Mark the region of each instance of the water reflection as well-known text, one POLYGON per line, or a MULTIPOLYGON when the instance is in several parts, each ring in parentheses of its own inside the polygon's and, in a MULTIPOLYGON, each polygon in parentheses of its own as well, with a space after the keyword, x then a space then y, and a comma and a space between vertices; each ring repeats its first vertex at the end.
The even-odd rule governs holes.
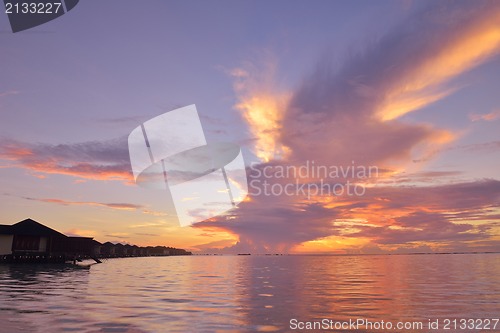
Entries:
MULTIPOLYGON (((66 321, 78 320, 71 316, 74 309, 74 304, 82 303, 84 297, 86 282, 90 273, 88 269, 78 269, 78 273, 74 268, 62 265, 14 265, 0 265, 0 312, 16 325, 21 325, 24 331, 33 331, 39 327, 49 326, 54 319, 64 315, 66 321)), ((61 327, 67 326, 61 321, 61 327)))
POLYGON ((363 318, 371 321, 382 320, 395 322, 402 321, 422 321, 427 323, 429 319, 442 318, 494 318, 498 315, 500 292, 498 285, 500 273, 499 255, 406 255, 404 256, 343 256, 257 257, 248 258, 239 265, 241 278, 246 279, 244 283, 240 283, 242 296, 247 294, 245 312, 247 325, 268 330, 287 331, 290 319, 294 318, 301 321, 311 321, 326 318, 336 321, 347 321, 351 319, 363 318))
POLYGON ((206 256, 116 259, 84 270, 61 266, 0 265, 0 318, 9 317, 18 331, 49 332, 59 331, 108 332, 287 332, 292 318, 302 321, 320 320, 326 318, 337 321, 361 318, 390 321, 415 320, 426 321, 431 318, 485 318, 498 316, 500 293, 499 283, 500 269, 499 255, 484 255, 345 256, 206 256))

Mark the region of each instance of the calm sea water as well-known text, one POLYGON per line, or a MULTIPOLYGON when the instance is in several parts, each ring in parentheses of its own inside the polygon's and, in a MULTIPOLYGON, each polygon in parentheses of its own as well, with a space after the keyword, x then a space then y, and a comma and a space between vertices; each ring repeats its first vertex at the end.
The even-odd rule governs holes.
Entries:
MULTIPOLYGON (((420 321, 424 323, 424 330, 391 330, 405 332, 493 332, 479 329, 443 330, 444 320, 458 318, 500 318, 500 254, 476 255, 330 256, 203 256, 114 259, 87 269, 41 265, 0 265, 0 332, 242 332, 331 332, 340 330, 300 330, 290 326, 291 319, 303 322, 327 319, 337 322, 360 319, 389 322, 420 321), (440 320, 438 330, 427 330, 428 319, 440 320)), ((341 332, 365 331, 370 332, 389 330, 380 329, 350 328, 341 332)), ((495 330, 500 331, 500 322, 495 330)))

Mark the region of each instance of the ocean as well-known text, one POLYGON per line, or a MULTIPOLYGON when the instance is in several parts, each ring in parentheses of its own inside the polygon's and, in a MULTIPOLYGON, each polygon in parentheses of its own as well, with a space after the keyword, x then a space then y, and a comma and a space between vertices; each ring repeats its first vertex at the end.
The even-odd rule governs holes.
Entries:
POLYGON ((305 255, 255 256, 187 256, 110 259, 89 268, 79 268, 57 265, 0 265, 0 332, 267 332, 500 332, 500 254, 429 254, 416 255, 309 256, 305 255))

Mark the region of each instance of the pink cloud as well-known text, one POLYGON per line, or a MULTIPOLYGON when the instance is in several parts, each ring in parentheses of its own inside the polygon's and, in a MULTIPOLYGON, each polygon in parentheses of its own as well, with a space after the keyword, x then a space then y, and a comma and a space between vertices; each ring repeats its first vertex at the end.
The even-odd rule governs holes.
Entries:
POLYGON ((470 120, 474 122, 481 121, 493 121, 499 118, 500 116, 500 109, 498 109, 486 114, 472 114, 469 116, 470 120))
POLYGON ((119 139, 100 142, 88 142, 72 144, 61 144, 57 145, 24 143, 16 140, 5 139, 0 142, 0 159, 11 161, 15 163, 13 167, 20 167, 35 172, 38 177, 50 174, 58 174, 93 180, 116 180, 128 183, 132 182, 126 139, 119 139))

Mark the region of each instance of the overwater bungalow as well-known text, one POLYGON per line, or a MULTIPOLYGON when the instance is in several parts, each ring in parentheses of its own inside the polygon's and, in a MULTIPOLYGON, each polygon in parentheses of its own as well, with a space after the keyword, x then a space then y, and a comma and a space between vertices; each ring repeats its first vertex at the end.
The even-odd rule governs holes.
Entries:
POLYGON ((103 244, 102 243, 101 251, 101 255, 109 258, 116 257, 116 245, 108 241, 103 244))
POLYGON ((90 237, 73 237, 67 236, 38 222, 31 219, 27 219, 12 225, 0 225, 0 260, 4 261, 21 262, 63 262, 67 260, 72 260, 86 258, 92 258, 98 261, 97 257, 100 255, 101 244, 90 237))
POLYGON ((150 247, 139 247, 135 245, 106 242, 102 244, 91 237, 75 237, 67 236, 36 221, 31 219, 27 219, 12 225, 0 225, 0 262, 58 262, 73 261, 83 259, 93 259, 97 262, 100 262, 99 258, 131 257, 142 256, 190 255, 192 253, 185 250, 162 246, 150 247))

